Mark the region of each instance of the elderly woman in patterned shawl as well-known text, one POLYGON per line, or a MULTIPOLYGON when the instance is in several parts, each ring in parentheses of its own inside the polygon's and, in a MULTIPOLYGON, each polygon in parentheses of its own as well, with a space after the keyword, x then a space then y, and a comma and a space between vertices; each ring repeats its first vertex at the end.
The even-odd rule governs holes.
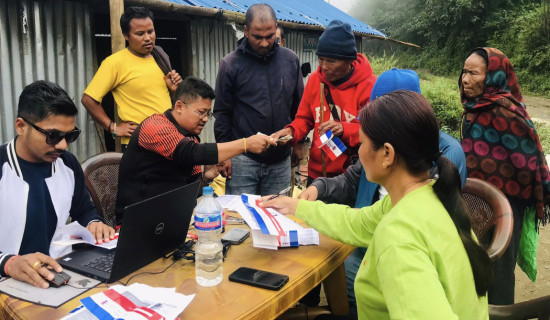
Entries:
POLYGON ((459 81, 460 92, 464 110, 461 131, 462 145, 466 156, 468 177, 483 179, 494 185, 506 195, 513 209, 514 225, 511 243, 503 256, 494 263, 494 277, 489 290, 489 304, 512 304, 514 300, 514 289, 515 279, 514 272, 522 230, 525 209, 535 211, 535 229, 540 221, 546 223, 548 216, 547 206, 550 202, 550 181, 548 168, 536 130, 527 112, 511 62, 500 50, 492 48, 477 48, 470 52, 465 62, 459 81))

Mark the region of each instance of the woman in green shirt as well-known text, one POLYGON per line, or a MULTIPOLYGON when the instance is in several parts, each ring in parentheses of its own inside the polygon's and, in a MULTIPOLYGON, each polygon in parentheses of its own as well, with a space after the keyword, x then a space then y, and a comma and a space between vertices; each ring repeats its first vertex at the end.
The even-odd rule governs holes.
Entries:
POLYGON ((490 259, 474 238, 466 205, 461 195, 459 174, 456 168, 438 149, 439 129, 436 117, 428 101, 422 95, 409 91, 395 91, 375 99, 360 112, 361 127, 359 156, 368 180, 382 185, 388 190, 388 196, 371 206, 357 211, 346 206, 281 197, 262 203, 267 207, 272 207, 285 214, 295 214, 322 233, 340 241, 356 246, 369 248, 359 269, 355 282, 355 291, 360 319, 488 319, 488 307, 486 295, 491 273, 490 259), (439 177, 436 182, 429 178, 429 172, 435 160, 438 166, 439 177))

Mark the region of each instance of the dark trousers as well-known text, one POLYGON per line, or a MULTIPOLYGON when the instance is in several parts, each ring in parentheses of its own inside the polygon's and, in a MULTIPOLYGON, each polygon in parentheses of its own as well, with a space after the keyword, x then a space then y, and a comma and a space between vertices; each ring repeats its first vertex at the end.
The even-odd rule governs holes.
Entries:
MULTIPOLYGON (((320 302, 320 297, 321 285, 319 285, 314 288, 302 298, 299 302, 304 304, 309 307, 318 306, 320 302)), ((309 187, 314 180, 314 179, 308 176, 307 181, 307 187, 309 187)))
POLYGON ((522 232, 524 210, 529 204, 527 201, 507 196, 509 202, 512 208, 514 221, 513 222, 513 234, 509 245, 506 251, 500 258, 493 262, 493 278, 489 287, 488 296, 488 300, 489 304, 502 305, 514 304, 515 282, 515 274, 514 274, 519 248, 519 244, 522 232))

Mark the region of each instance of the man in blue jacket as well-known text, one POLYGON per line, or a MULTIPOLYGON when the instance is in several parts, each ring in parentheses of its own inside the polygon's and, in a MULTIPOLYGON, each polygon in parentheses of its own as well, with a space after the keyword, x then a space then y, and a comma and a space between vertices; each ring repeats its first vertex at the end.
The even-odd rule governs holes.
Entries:
MULTIPOLYGON (((277 27, 275 11, 267 4, 255 4, 247 10, 244 30, 245 36, 237 42, 237 49, 222 59, 220 65, 216 83, 216 98, 214 106, 214 131, 217 143, 226 142, 250 136, 259 132, 269 135, 279 130, 292 121, 296 113, 304 89, 299 60, 295 53, 278 45, 275 40, 277 27)), ((277 193, 290 185, 290 146, 281 145, 272 148, 261 154, 246 153, 226 161, 221 173, 227 177, 226 194, 237 194, 246 193, 267 195, 277 193)))
POLYGON ((60 253, 51 246, 51 241, 57 229, 65 224, 69 217, 88 229, 98 243, 106 242, 114 238, 114 230, 103 223, 91 200, 85 185, 83 172, 79 163, 75 156, 66 151, 68 145, 76 140, 81 131, 75 127, 76 106, 63 89, 53 83, 42 81, 37 81, 25 87, 19 99, 17 118, 15 124, 17 135, 11 142, 0 146, 0 255, 0 276, 7 276, 44 288, 48 287, 47 279, 52 280, 55 275, 46 267, 50 267, 59 272, 63 269, 50 255, 60 253))
MULTIPOLYGON (((349 166, 345 173, 331 178, 318 178, 305 190, 300 194, 299 198, 312 201, 321 200, 331 203, 341 203, 360 208, 371 205, 384 197, 387 193, 384 188, 375 183, 368 181, 361 163, 357 161, 354 165, 349 166)), ((421 93, 418 75, 413 70, 399 69, 391 69, 381 74, 374 85, 371 94, 370 102, 387 93, 398 90, 407 90, 421 93)), ((439 143, 441 153, 454 163, 459 172, 463 187, 467 177, 466 160, 462 147, 458 141, 440 130, 439 143)), ((351 315, 357 313, 354 290, 354 281, 360 264, 366 252, 366 248, 358 248, 345 260, 346 278, 351 315)), ((435 178, 438 173, 434 171, 430 174, 435 178)))

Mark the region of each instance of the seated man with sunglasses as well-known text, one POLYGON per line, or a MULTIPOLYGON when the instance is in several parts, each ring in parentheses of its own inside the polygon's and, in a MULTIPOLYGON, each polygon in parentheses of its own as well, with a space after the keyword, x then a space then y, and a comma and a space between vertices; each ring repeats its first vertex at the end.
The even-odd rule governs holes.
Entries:
POLYGON ((132 135, 127 149, 124 153, 120 165, 118 191, 116 209, 116 220, 118 225, 122 224, 124 208, 129 205, 174 189, 201 179, 205 185, 219 173, 218 166, 207 166, 217 164, 244 152, 261 153, 268 149, 271 145, 276 145, 275 140, 267 136, 258 134, 245 138, 223 143, 199 143, 199 135, 212 115, 212 100, 216 98, 213 89, 203 80, 193 77, 187 77, 179 86, 174 95, 173 107, 162 114, 156 114, 147 118, 140 124, 132 135), (203 173, 201 165, 206 165, 203 173))
POLYGON ((11 142, 0 146, 0 163, 2 167, 0 174, 0 277, 8 276, 44 289, 49 286, 45 279, 53 279, 54 275, 47 267, 59 272, 63 268, 50 256, 60 252, 50 244, 57 229, 65 224, 69 217, 87 228, 99 243, 108 241, 114 238, 114 230, 103 223, 91 200, 85 185, 83 172, 79 163, 75 156, 66 151, 68 145, 78 138, 80 130, 75 127, 76 106, 64 90, 54 83, 43 81, 37 81, 25 87, 19 99, 18 114, 15 124, 17 135, 11 142))

